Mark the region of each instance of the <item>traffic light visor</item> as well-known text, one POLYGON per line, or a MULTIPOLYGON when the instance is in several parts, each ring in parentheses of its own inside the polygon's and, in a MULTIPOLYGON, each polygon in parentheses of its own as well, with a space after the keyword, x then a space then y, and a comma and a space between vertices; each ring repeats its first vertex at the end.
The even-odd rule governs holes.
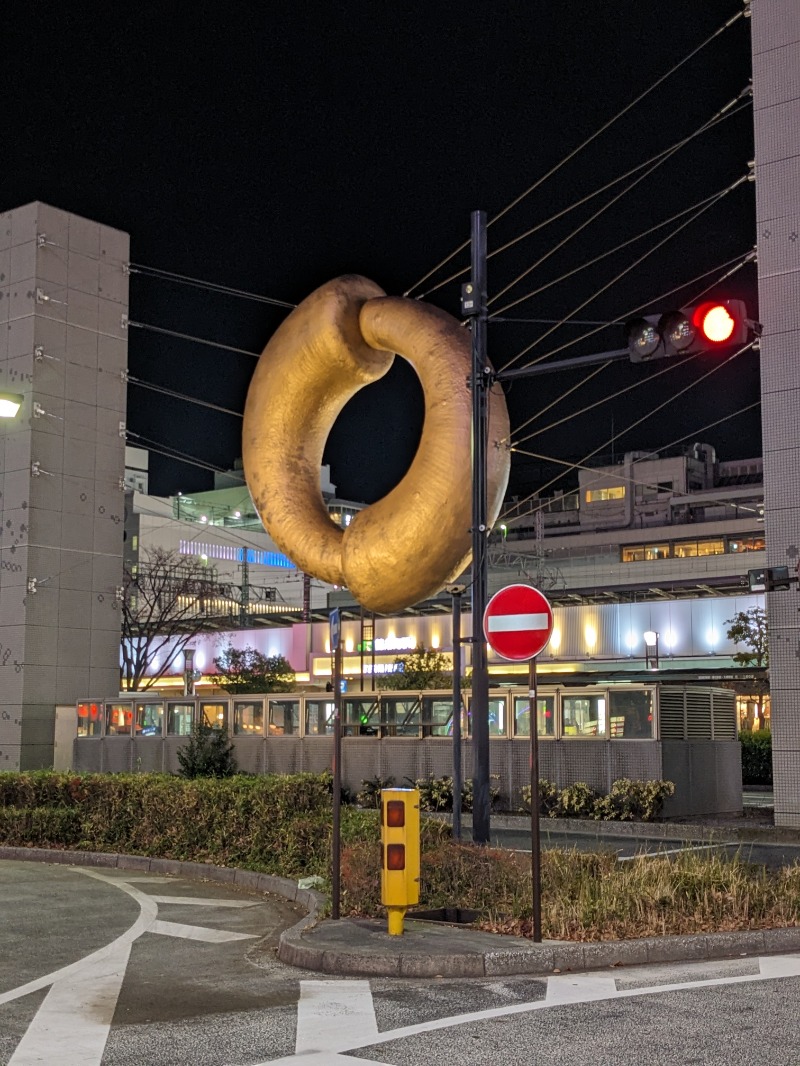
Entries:
POLYGON ((638 318, 628 324, 628 347, 635 357, 642 359, 647 358, 655 352, 661 343, 661 335, 655 323, 645 318, 638 318))

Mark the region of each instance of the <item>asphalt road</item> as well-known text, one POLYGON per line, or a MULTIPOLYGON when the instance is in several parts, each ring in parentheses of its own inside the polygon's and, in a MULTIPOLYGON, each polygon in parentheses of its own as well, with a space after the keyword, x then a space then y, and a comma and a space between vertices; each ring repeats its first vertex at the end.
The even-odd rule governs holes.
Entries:
POLYGON ((736 959, 722 962, 612 969, 595 973, 483 980, 340 980, 290 969, 277 962, 273 949, 278 931, 296 918, 293 906, 210 884, 154 877, 141 880, 127 872, 5 862, 0 863, 0 1062, 9 1066, 184 1066, 259 1066, 343 1066, 366 1062, 413 1066, 509 1064, 620 1066, 795 1066, 800 1060, 796 1005, 800 989, 800 955, 736 959))
MULTIPOLYGON (((575 849, 581 851, 611 851, 621 858, 630 860, 641 854, 664 854, 675 855, 682 851, 697 850, 701 853, 710 854, 716 852, 732 857, 738 853, 743 860, 775 868, 800 861, 800 844, 782 843, 762 843, 722 842, 711 844, 690 840, 621 836, 605 834, 601 837, 591 834, 551 832, 543 824, 542 843, 543 848, 554 848, 575 849)), ((498 846, 517 850, 530 851, 531 847, 530 829, 504 829, 492 827, 492 842, 498 846)))

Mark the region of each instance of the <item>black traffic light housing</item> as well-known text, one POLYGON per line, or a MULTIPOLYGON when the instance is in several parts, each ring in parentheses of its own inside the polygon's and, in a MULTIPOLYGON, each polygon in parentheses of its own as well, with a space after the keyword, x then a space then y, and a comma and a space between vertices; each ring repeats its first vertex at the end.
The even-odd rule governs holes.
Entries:
POLYGON ((631 362, 644 362, 656 359, 713 351, 747 343, 751 327, 745 303, 738 299, 707 301, 700 304, 661 314, 641 316, 626 323, 627 343, 631 362))

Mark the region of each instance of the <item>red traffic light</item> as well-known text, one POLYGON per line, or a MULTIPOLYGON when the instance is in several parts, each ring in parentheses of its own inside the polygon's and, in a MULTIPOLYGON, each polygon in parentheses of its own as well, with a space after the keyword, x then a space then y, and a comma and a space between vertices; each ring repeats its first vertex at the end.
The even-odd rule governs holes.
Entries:
POLYGON ((706 301, 699 305, 657 315, 643 316, 627 324, 627 340, 631 361, 640 362, 683 354, 687 355, 744 344, 748 340, 750 325, 745 304, 740 300, 706 301))
POLYGON ((730 305, 736 302, 732 301, 726 303, 710 302, 700 305, 693 310, 692 323, 699 331, 706 341, 715 344, 724 344, 729 343, 737 327, 736 308, 732 309, 730 305))

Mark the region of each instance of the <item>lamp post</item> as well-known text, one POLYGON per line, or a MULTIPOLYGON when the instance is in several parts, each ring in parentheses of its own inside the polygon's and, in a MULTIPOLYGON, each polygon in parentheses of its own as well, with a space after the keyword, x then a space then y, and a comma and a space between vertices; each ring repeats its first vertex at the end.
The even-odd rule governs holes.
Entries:
POLYGON ((659 638, 659 634, 654 631, 648 631, 643 634, 645 645, 645 658, 646 668, 652 670, 657 670, 659 667, 659 650, 658 646, 659 638))

